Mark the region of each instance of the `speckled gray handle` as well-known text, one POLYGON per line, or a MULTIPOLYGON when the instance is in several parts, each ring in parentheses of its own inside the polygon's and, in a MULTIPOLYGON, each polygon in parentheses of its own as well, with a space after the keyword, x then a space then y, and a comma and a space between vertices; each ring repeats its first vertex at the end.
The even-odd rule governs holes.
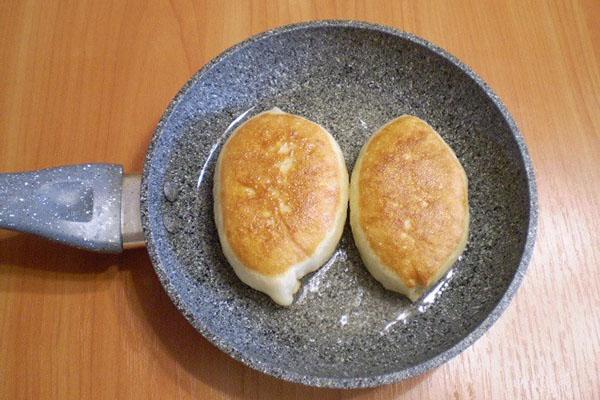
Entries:
POLYGON ((93 251, 109 253, 117 253, 123 251, 123 244, 121 228, 121 200, 123 176, 123 168, 117 165, 105 164, 83 164, 22 173, 0 174, 0 228, 36 234, 58 242, 93 251))

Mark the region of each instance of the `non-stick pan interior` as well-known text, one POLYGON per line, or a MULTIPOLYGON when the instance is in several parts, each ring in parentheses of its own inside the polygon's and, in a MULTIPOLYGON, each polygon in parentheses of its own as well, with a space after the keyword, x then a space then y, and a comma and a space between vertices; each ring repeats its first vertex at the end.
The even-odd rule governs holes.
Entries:
POLYGON ((440 363, 465 347, 493 322, 516 287, 530 248, 531 172, 521 139, 503 107, 473 75, 433 46, 405 34, 360 23, 319 23, 286 28, 254 38, 225 53, 195 76, 172 103, 161 122, 149 150, 144 176, 142 207, 149 252, 167 292, 193 325, 224 351, 258 369, 280 377, 314 385, 346 387, 376 385, 415 374, 440 363), (294 304, 288 308, 276 306, 268 297, 242 284, 222 255, 213 219, 212 181, 216 158, 235 121, 275 106, 313 120, 326 127, 338 141, 344 153, 349 172, 364 141, 386 121, 409 112, 429 122, 455 150, 468 175, 472 225, 467 249, 442 283, 415 304, 385 289, 368 274, 360 260, 348 226, 333 258, 317 272, 306 277, 294 304))

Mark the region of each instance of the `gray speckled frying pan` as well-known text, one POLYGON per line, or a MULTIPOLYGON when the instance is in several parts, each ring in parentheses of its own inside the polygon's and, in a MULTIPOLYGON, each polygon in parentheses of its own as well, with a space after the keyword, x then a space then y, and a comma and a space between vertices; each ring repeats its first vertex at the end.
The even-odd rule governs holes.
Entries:
MULTIPOLYGON (((521 281, 531 254, 536 230, 537 204, 533 172, 523 139, 505 107, 480 78, 444 50, 407 33, 360 22, 325 21, 284 27, 258 35, 226 51, 206 66, 185 85, 167 109, 150 144, 141 185, 141 221, 148 250, 160 280, 179 309, 198 330, 220 349, 246 364, 268 374, 307 385, 348 388, 374 386, 417 375, 450 359, 479 338, 502 313, 521 281), (273 107, 310 118, 328 129, 340 143, 350 171, 361 146, 376 129, 389 120, 407 112, 428 121, 454 149, 468 174, 472 220, 468 247, 444 280, 414 305, 402 296, 385 290, 364 269, 348 228, 331 260, 317 272, 306 277, 292 307, 279 307, 265 295, 249 288, 237 279, 221 252, 213 220, 211 187, 215 163, 221 145, 235 126, 249 116, 273 107)), ((139 177, 122 177, 122 170, 116 166, 88 165, 0 176, 0 227, 23 230, 93 250, 114 251, 142 243, 138 203, 139 177)))

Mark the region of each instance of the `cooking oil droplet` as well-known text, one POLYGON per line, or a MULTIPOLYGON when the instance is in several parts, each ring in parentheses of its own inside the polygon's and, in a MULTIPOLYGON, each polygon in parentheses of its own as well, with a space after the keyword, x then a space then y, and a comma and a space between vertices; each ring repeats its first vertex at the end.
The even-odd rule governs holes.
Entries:
POLYGON ((168 201, 173 202, 177 199, 179 192, 179 190, 176 183, 170 180, 166 181, 163 187, 163 191, 165 196, 168 201))
POLYGON ((180 229, 180 225, 179 218, 176 216, 167 213, 163 215, 163 223, 167 231, 171 233, 175 233, 180 229))

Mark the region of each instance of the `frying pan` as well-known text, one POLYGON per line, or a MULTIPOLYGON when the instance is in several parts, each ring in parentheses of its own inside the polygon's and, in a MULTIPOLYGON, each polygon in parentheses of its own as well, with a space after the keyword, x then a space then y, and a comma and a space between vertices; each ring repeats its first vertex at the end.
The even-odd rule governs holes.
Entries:
POLYGON ((533 171, 526 147, 515 123, 501 101, 473 71, 445 51, 416 36, 377 25, 351 21, 322 21, 283 27, 255 36, 223 53, 198 72, 173 99, 157 128, 147 153, 143 176, 124 176, 120 166, 92 164, 0 176, 0 227, 38 234, 60 242, 95 251, 120 252, 125 248, 146 245, 156 272, 169 296, 196 329, 223 351, 251 367, 277 377, 309 385, 346 388, 376 386, 417 375, 450 359, 479 338, 502 313, 521 281, 531 255, 536 230, 537 202, 533 171), (212 178, 218 152, 231 131, 249 116, 273 107, 310 118, 328 129, 339 142, 350 170, 364 141, 381 125, 400 114, 411 113, 429 122, 454 149, 469 177, 471 220, 468 248, 441 282, 416 303, 386 290, 368 274, 361 262, 347 226, 335 255, 319 271, 306 277, 292 307, 283 308, 241 283, 228 265, 220 249, 212 214, 212 178))

